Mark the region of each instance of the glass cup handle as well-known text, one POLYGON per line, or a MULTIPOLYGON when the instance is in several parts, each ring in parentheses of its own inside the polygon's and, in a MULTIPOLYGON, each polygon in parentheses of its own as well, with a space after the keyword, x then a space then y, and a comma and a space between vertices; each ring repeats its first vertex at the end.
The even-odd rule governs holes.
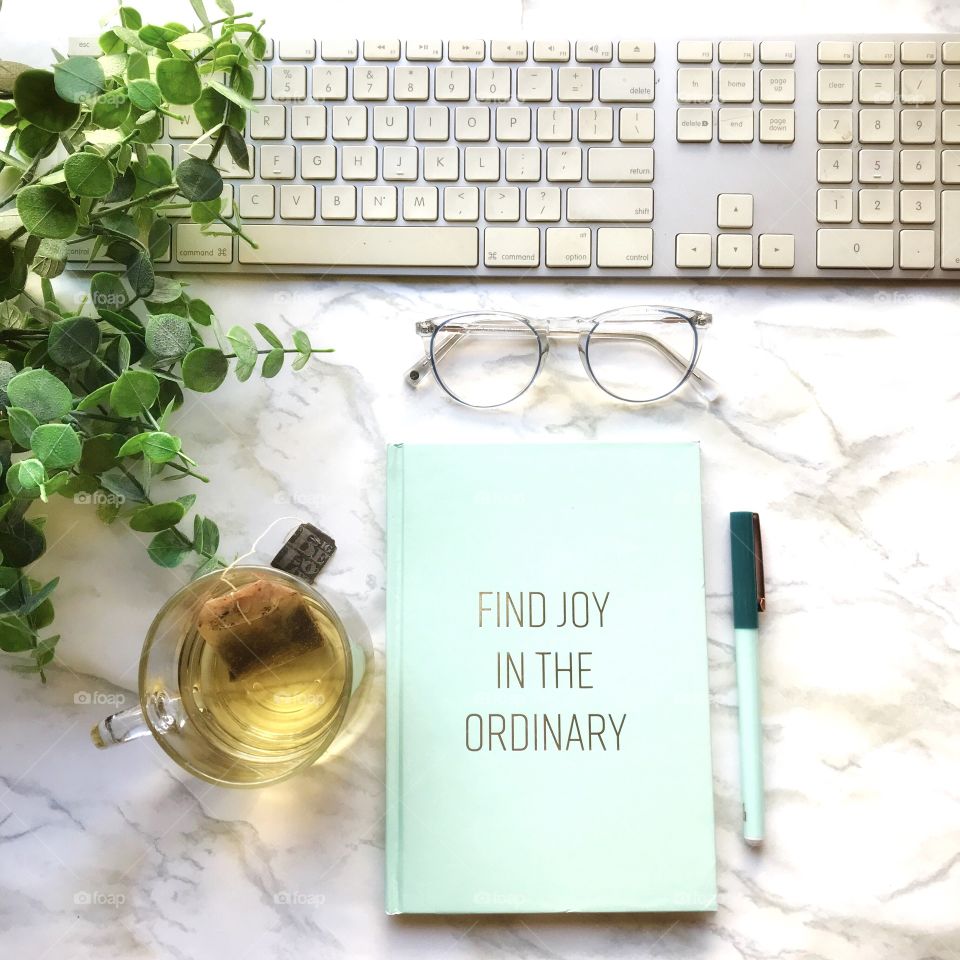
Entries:
POLYGON ((105 718, 91 730, 91 737, 96 747, 103 748, 128 742, 151 734, 150 728, 146 722, 142 708, 140 704, 113 714, 105 718))

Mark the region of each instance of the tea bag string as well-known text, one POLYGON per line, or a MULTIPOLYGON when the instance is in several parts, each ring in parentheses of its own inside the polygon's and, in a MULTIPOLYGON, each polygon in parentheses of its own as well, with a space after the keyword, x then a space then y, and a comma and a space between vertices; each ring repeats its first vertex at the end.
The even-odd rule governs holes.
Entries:
MULTIPOLYGON (((291 523, 296 524, 300 522, 299 518, 294 516, 282 516, 271 522, 267 527, 253 542, 249 550, 239 555, 221 571, 221 578, 232 590, 237 588, 230 580, 228 575, 235 567, 256 554, 261 543, 279 523, 291 523)), ((250 622, 241 608, 237 610, 246 622, 250 622)))

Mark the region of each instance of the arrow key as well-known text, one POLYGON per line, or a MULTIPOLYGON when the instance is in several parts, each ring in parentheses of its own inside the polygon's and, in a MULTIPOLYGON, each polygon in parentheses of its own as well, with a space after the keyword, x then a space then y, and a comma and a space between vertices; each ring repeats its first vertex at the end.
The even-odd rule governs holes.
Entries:
POLYGON ((677 268, 710 268, 712 260, 711 236, 707 234, 696 234, 682 233, 676 235, 676 248, 675 259, 677 268))
POLYGON ((795 266, 795 244, 793 235, 761 234, 759 241, 759 264, 760 268, 791 269, 795 266))
POLYGON ((753 225, 753 196, 749 194, 737 194, 723 193, 718 195, 717 214, 717 226, 722 229, 750 229, 753 225))
POLYGON ((747 269, 753 267, 753 237, 748 234, 720 234, 718 238, 717 251, 717 265, 721 268, 747 269))

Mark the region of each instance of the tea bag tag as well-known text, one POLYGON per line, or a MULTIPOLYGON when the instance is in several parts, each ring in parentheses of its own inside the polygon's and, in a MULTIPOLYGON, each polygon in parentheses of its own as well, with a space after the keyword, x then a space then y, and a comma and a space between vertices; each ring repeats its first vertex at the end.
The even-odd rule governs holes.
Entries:
POLYGON ((336 549, 336 543, 332 538, 311 524, 302 522, 283 545, 271 562, 271 566, 312 584, 336 549))

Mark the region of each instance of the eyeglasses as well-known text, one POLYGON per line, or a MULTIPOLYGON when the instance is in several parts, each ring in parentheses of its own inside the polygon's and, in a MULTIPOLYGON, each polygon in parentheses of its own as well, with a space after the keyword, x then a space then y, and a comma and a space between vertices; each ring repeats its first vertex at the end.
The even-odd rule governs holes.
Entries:
POLYGON ((507 312, 466 313, 416 323, 416 331, 423 338, 426 357, 407 370, 406 381, 412 387, 422 386, 430 369, 445 392, 461 404, 482 408, 500 407, 520 397, 540 374, 551 340, 575 339, 586 374, 603 391, 616 399, 632 403, 650 403, 665 399, 689 381, 709 402, 720 396, 717 384, 697 367, 704 332, 713 320, 709 313, 663 306, 633 306, 605 312, 590 318, 573 317, 539 320, 507 312))

